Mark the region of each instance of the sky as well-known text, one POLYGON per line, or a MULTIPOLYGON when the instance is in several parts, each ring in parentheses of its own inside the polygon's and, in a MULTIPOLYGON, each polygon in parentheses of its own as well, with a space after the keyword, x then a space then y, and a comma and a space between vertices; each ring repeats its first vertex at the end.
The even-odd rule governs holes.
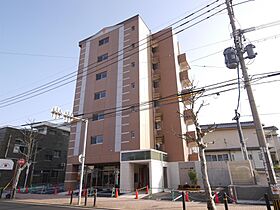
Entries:
MULTIPOLYGON (((45 121, 52 120, 50 112, 52 107, 59 106, 64 110, 72 110, 75 81, 45 93, 14 104, 12 99, 23 100, 17 95, 33 89, 59 78, 64 78, 77 70, 79 51, 78 42, 94 34, 104 27, 111 26, 137 14, 141 16, 152 32, 156 32, 212 2, 208 0, 174 0, 170 1, 154 0, 143 0, 139 1, 125 0, 109 0, 105 1, 83 0, 25 0, 1 0, 0 5, 0 127, 9 125, 18 126, 31 121, 45 121)), ((237 71, 225 68, 223 50, 234 45, 230 35, 231 29, 226 11, 224 11, 194 26, 190 27, 177 35, 181 52, 185 52, 191 69, 189 73, 190 78, 198 88, 238 77, 237 71)), ((252 43, 256 46, 255 50, 258 54, 254 60, 246 60, 249 75, 280 71, 279 57, 280 37, 280 25, 245 33, 246 40, 244 44, 252 43)), ((237 28, 244 29, 280 20, 280 0, 256 0, 234 6, 237 28)), ((238 91, 234 90, 216 95, 202 98, 207 105, 201 111, 199 117, 200 124, 233 122, 234 112, 237 105, 238 91)), ((261 120, 266 126, 274 125, 280 128, 279 92, 280 88, 280 80, 253 86, 254 94, 261 120)), ((252 120, 249 104, 245 90, 241 89, 240 107, 241 121, 247 121, 252 120)), ((257 82, 263 82, 273 80, 279 80, 280 76, 267 79, 263 79, 257 82)), ((233 0, 233 3, 239 3, 245 0, 233 0)), ((185 26, 189 26, 197 20, 194 20, 185 26)), ((221 0, 216 5, 225 2, 221 0)), ((226 6, 222 5, 216 11, 226 6)), ((39 94, 34 91, 33 95, 39 94)), ((202 17, 207 17, 210 13, 202 17)))

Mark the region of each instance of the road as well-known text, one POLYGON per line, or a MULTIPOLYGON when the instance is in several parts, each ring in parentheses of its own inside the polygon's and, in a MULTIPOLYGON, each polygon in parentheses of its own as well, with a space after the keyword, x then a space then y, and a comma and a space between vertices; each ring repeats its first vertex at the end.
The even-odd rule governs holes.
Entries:
POLYGON ((85 208, 73 207, 75 206, 69 207, 61 207, 56 205, 38 204, 27 204, 11 202, 4 201, 0 201, 0 210, 58 210, 75 209, 79 210, 81 209, 85 210, 85 208))

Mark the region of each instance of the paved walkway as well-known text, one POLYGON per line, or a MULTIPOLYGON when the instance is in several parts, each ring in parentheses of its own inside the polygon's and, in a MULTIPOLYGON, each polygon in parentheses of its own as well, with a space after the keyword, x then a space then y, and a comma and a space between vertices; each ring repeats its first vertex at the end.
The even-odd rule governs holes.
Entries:
MULTIPOLYGON (((139 199, 138 200, 134 199, 134 195, 123 195, 118 198, 109 198, 99 197, 97 198, 96 209, 133 210, 138 210, 163 209, 182 210, 182 202, 162 201, 149 200, 139 199)), ((49 195, 27 194, 17 194, 16 199, 11 202, 33 203, 40 204, 52 205, 69 206, 70 196, 62 195, 49 195)), ((262 205, 247 205, 233 204, 229 204, 229 209, 232 210, 267 210, 266 206, 262 205)), ((189 209, 199 210, 206 209, 206 203, 194 202, 186 202, 186 208, 189 209)), ((87 208, 93 208, 93 197, 89 197, 88 200, 87 208)), ((217 210, 224 210, 224 205, 222 204, 217 204, 217 210)), ((77 206, 77 196, 73 200, 73 206, 77 206)), ((84 203, 84 197, 82 201, 84 203)))

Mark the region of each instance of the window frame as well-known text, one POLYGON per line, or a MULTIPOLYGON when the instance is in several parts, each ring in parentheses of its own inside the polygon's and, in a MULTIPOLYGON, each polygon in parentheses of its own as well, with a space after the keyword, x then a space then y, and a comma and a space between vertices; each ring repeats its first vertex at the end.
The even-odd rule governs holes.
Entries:
POLYGON ((105 44, 109 43, 109 36, 104 38, 103 38, 99 40, 99 46, 101 46, 105 44))
POLYGON ((97 73, 96 76, 96 81, 101 80, 107 78, 107 71, 102 71, 104 72, 97 73))
POLYGON ((106 90, 102 90, 104 91, 95 92, 94 95, 94 100, 99 100, 106 97, 106 90))
POLYGON ((95 136, 91 136, 91 143, 92 145, 103 144, 104 138, 104 136, 102 135, 97 135, 95 136))
POLYGON ((101 113, 94 113, 92 117, 92 121, 97 121, 104 120, 105 116, 103 112, 99 112, 101 113))
POLYGON ((108 53, 104 53, 106 54, 103 54, 97 57, 97 62, 101 62, 108 59, 109 55, 108 57, 108 53))

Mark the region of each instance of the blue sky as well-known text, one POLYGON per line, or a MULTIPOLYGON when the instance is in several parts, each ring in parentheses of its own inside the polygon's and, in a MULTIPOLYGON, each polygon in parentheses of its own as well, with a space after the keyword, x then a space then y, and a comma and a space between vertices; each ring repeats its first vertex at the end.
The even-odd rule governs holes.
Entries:
MULTIPOLYGON (((76 70, 79 52, 78 42, 83 39, 97 32, 104 27, 113 25, 139 13, 153 33, 213 1, 199 0, 177 0, 169 1, 155 0, 151 1, 145 0, 140 1, 124 0, 116 1, 112 0, 104 1, 82 0, 28 0, 24 1, 18 0, 2 0, 0 4, 0 100, 10 97, 39 86, 76 70)), ((233 40, 222 42, 221 41, 230 39, 230 27, 228 18, 225 11, 179 34, 178 39, 181 45, 181 51, 186 53, 191 67, 190 76, 198 86, 204 86, 236 77, 236 71, 224 68, 224 59, 221 52, 203 59, 196 59, 215 53, 233 45, 233 40), (218 44, 202 47, 214 42, 218 44)), ((50 111, 53 106, 58 105, 66 110, 72 110, 72 105, 75 82, 34 98, 12 105, 0 108, 0 126, 9 125, 19 125, 32 120, 38 121, 45 120, 51 120, 50 111)), ((278 10, 280 6, 279 0, 269 0, 265 1, 257 0, 234 7, 238 27, 245 28, 256 26, 270 22, 280 20, 280 14, 278 10)), ((280 81, 253 87, 262 121, 267 125, 276 125, 280 128, 279 99, 278 95, 280 81)), ((202 124, 216 122, 231 122, 237 102, 237 92, 233 91, 214 97, 204 98, 210 104, 202 110, 200 120, 202 124)), ((256 44, 258 55, 254 62, 248 66, 250 75, 265 72, 279 71, 280 67, 278 55, 280 43, 280 38, 276 37, 256 44)), ((280 25, 245 34, 249 41, 280 34, 280 25)), ((240 112, 242 116, 241 120, 251 120, 247 97, 242 89, 240 112)), ((236 0, 236 4, 243 0, 236 0)))

